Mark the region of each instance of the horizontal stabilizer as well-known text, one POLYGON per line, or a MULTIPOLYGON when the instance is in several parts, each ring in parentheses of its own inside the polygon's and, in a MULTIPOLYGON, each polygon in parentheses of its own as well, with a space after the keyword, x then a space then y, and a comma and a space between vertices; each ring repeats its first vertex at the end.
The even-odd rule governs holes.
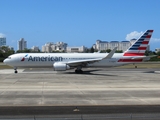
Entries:
POLYGON ((148 58, 156 57, 158 55, 154 55, 150 56, 142 56, 134 57, 130 58, 133 60, 138 59, 144 59, 142 58, 150 59, 148 58))

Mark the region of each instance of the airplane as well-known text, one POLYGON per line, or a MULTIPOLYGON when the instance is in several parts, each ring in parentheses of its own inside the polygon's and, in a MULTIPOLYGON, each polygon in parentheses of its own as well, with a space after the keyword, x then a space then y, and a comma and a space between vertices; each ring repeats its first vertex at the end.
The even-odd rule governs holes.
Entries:
POLYGON ((148 60, 154 56, 145 56, 145 52, 147 49, 147 47, 153 32, 153 30, 146 30, 139 39, 136 40, 134 44, 129 47, 124 53, 115 53, 115 52, 117 48, 116 46, 110 53, 19 53, 11 55, 3 61, 5 64, 13 67, 15 71, 15 73, 18 73, 17 68, 40 68, 53 67, 53 70, 58 71, 65 71, 69 69, 76 68, 74 73, 83 73, 82 68, 85 67, 109 67, 120 66, 128 64, 131 64, 148 60))

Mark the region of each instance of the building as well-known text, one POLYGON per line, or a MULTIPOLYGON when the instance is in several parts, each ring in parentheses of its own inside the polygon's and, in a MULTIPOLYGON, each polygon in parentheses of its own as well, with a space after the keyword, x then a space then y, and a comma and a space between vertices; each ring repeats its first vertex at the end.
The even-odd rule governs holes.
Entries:
POLYGON ((6 44, 6 38, 4 37, 0 37, 0 46, 5 46, 6 44))
POLYGON ((57 42, 55 47, 56 49, 57 50, 62 51, 66 51, 67 47, 67 43, 59 42, 57 42))
POLYGON ((34 46, 30 49, 33 51, 39 52, 37 51, 39 51, 39 47, 35 46, 34 46))
POLYGON ((134 44, 137 39, 131 39, 130 42, 132 44, 134 44))
POLYGON ((129 41, 120 41, 122 42, 116 41, 109 41, 111 42, 98 40, 97 39, 96 44, 93 45, 94 48, 99 51, 104 50, 111 49, 111 50, 115 48, 116 47, 118 47, 117 50, 122 50, 123 52, 129 48, 136 40, 137 39, 132 39, 129 41))
POLYGON ((160 48, 156 48, 155 50, 155 54, 156 53, 160 52, 160 48))
POLYGON ((65 51, 66 51, 67 47, 67 43, 62 42, 58 42, 55 44, 52 42, 48 42, 50 43, 46 43, 43 47, 42 45, 42 52, 47 52, 47 53, 55 51, 62 51, 60 52, 65 51))
POLYGON ((50 47, 54 44, 52 43, 47 43, 43 46, 42 47, 42 52, 48 52, 48 53, 52 52, 52 47, 50 47))
POLYGON ((132 43, 129 41, 122 41, 120 42, 119 43, 118 50, 122 50, 123 52, 127 50, 131 45, 132 43))
POLYGON ((108 42, 106 41, 97 40, 95 46, 92 47, 96 49, 99 51, 103 50, 107 50, 108 48, 108 42))
POLYGON ((80 46, 82 47, 67 47, 67 53, 81 53, 86 51, 86 47, 84 46, 80 46))
POLYGON ((24 38, 21 38, 18 42, 18 50, 23 50, 27 48, 27 41, 24 40, 24 38))
POLYGON ((112 41, 108 43, 108 49, 112 50, 113 49, 118 46, 117 50, 119 50, 119 42, 117 41, 112 41))

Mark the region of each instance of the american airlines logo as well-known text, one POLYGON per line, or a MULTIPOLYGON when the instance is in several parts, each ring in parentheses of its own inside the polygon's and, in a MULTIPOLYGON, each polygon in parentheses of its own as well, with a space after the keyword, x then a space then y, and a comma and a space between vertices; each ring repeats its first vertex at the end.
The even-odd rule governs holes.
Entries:
POLYGON ((27 53, 21 60, 21 61, 25 61, 25 59, 28 55, 27 53))

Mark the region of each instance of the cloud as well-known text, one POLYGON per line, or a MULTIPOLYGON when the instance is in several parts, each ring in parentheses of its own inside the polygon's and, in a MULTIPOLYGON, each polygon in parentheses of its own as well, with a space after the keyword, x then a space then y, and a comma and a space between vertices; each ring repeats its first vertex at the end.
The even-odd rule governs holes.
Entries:
POLYGON ((141 36, 139 35, 141 35, 145 32, 141 31, 141 32, 134 31, 126 35, 126 40, 130 40, 134 38, 137 39, 141 36))
POLYGON ((0 37, 6 37, 6 35, 2 33, 0 33, 0 37))
POLYGON ((160 42, 160 38, 151 38, 151 42, 160 42))

